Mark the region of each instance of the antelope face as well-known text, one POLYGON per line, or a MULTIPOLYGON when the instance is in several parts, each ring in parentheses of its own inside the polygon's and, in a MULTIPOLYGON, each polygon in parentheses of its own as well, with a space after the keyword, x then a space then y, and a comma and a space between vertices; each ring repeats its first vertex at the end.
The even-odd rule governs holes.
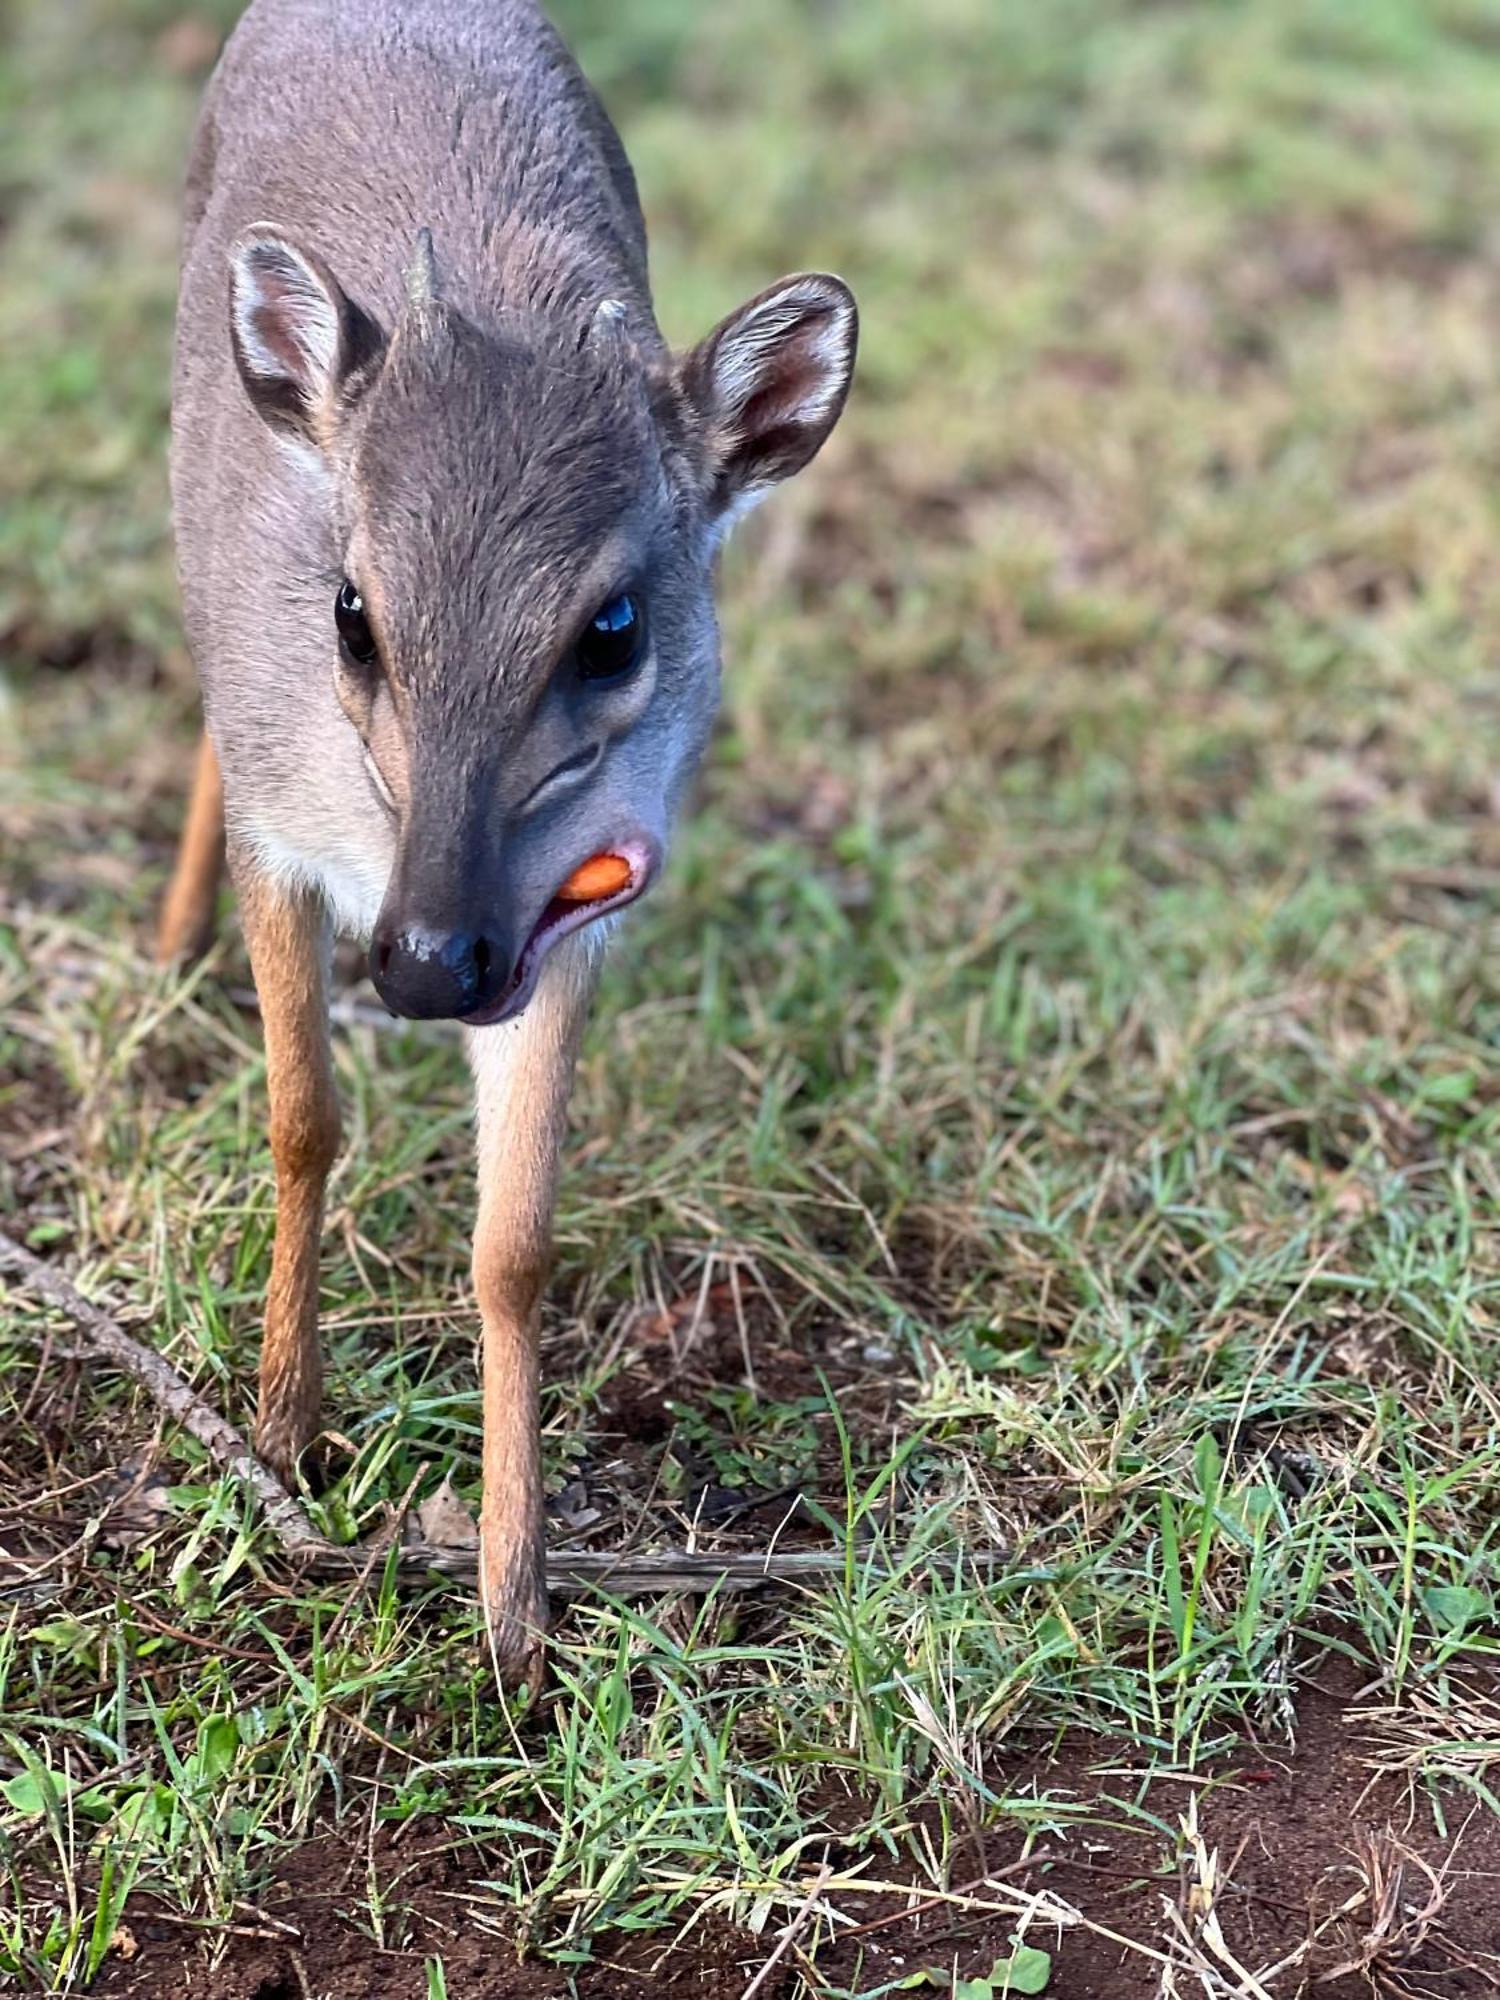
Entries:
POLYGON ((262 414, 297 452, 318 454, 337 564, 326 597, 326 651, 342 710, 361 741, 371 812, 386 818, 396 856, 371 943, 370 974, 395 1013, 487 1025, 520 1012, 556 942, 637 899, 654 879, 716 708, 720 662, 711 588, 714 554, 732 519, 813 457, 841 411, 853 365, 857 316, 847 288, 830 276, 793 277, 752 301, 677 361, 609 301, 579 325, 522 315, 482 328, 420 286, 389 333, 352 302, 321 260, 261 228, 240 241, 233 264, 232 325, 241 375, 262 414), (620 860, 596 895, 570 891, 579 864, 604 853, 620 860))

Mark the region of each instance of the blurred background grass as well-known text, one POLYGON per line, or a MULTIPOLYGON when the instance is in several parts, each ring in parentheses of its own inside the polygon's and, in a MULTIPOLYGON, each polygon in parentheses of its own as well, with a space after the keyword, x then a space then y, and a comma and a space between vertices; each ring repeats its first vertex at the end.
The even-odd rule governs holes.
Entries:
MULTIPOLYGON (((902 1383, 895 1427, 856 1436, 854 1481, 890 1476, 895 1514, 1022 1550, 1039 1566, 1005 1596, 903 1597, 855 1625, 884 1663, 876 1714, 847 1628, 793 1616, 764 1639, 800 1647, 766 1751, 764 1715, 730 1744, 783 1789, 752 1843, 818 1820, 806 1766, 841 1742, 874 1831, 956 1786, 886 1669, 942 1697, 978 1763, 1069 1723, 1117 1731, 1152 1757, 1190 1759, 1247 1718, 1280 1728, 1299 1662, 1337 1633, 1395 1692, 1493 1653, 1496 1237, 1496 459, 1500 438, 1500 7, 1471 0, 1257 0, 1253 3, 758 0, 754 8, 569 0, 555 11, 622 128, 644 192, 664 328, 683 343, 784 269, 826 264, 852 281, 865 315, 857 393, 825 458, 739 537, 726 563, 726 714, 671 880, 616 955, 582 1069, 549 1337, 553 1484, 607 1456, 612 1388, 651 1373, 633 1313, 736 1271, 764 1309, 762 1394, 747 1393, 737 1343, 715 1379, 684 1377, 634 1490, 683 1494, 689 1437, 727 1480, 829 1480, 830 1420, 806 1371, 817 1363, 902 1383), (1186 1620, 1176 1570, 1181 1508, 1210 1527, 1186 1620), (1320 1498, 1299 1509, 1275 1469, 1294 1461, 1320 1498), (773 1384, 795 1352, 809 1409, 773 1384)), ((233 6, 10 0, 0 76, 0 615, 7 703, 0 785, 6 904, 0 936, 0 1198, 241 1417, 247 1408, 270 1214, 256 1037, 220 991, 245 976, 233 941, 206 982, 154 984, 139 955, 185 789, 194 702, 174 607, 163 470, 178 174, 200 82, 233 6)), ((339 1040, 350 1136, 329 1231, 330 1416, 363 1456, 327 1505, 351 1529, 447 1454, 472 1495, 475 1416, 464 1278, 471 1189, 462 1066, 451 1047, 357 1029, 339 1040)), ((181 1523, 128 1574, 206 1632, 236 1631, 219 1570, 182 1592, 181 1523)), ((26 1681, 42 1744, 93 1716, 100 1655, 65 1654, 26 1681)), ((35 1488, 60 1447, 35 1396, 13 1423, 15 1481, 35 1488)), ((571 1943, 648 1900, 641 1872, 558 1920, 571 1943)), ((129 1405, 93 1389, 70 1436, 107 1463, 129 1405)), ((375 1641, 383 1730, 395 1732, 417 1668, 375 1641)), ((107 1565, 79 1613, 108 1657, 119 1577, 107 1565)), ((472 1627, 450 1607, 437 1657, 457 1683, 473 1673, 472 1627)), ((556 1890, 493 1833, 529 1896, 556 1890)), ((300 1795, 275 1824, 291 1839, 321 1807, 300 1795)), ((490 1742, 473 1716, 454 1724, 455 1755, 490 1742)), ((16 1380, 30 1384, 35 1350, 13 1323, 16 1380)), ((209 1688, 180 1727, 223 1709, 209 1688)))

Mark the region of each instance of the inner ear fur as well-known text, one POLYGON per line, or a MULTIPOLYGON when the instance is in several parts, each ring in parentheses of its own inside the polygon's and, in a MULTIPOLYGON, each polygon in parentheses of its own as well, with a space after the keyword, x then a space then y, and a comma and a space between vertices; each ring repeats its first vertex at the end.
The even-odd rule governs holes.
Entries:
POLYGON ((318 442, 341 404, 384 351, 384 337, 375 321, 346 294, 326 262, 315 253, 294 244, 269 225, 257 225, 239 237, 231 253, 230 330, 236 362, 245 387, 261 416, 274 428, 318 442))
POLYGON ((740 511, 775 484, 797 473, 816 455, 842 412, 852 378, 858 335, 858 314, 853 295, 841 279, 825 273, 805 273, 784 279, 738 309, 684 357, 679 372, 680 383, 706 432, 710 511, 717 516, 740 511))

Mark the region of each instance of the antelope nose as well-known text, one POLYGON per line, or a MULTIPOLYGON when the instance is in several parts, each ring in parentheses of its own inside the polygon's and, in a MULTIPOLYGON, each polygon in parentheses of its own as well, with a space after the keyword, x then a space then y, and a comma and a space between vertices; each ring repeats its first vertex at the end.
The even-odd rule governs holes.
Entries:
POLYGON ((464 1018, 497 998, 509 969, 502 955, 485 936, 466 930, 435 932, 415 925, 400 929, 382 926, 375 932, 370 951, 370 974, 381 999, 393 1013, 412 1019, 464 1018))

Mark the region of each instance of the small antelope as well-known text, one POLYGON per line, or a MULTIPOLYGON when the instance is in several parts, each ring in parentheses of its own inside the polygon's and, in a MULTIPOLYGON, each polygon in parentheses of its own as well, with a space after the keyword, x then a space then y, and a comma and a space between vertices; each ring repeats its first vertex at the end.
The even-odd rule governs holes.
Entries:
POLYGON ((278 1211, 259 1377, 257 1452, 287 1482, 319 1426, 318 1253, 326 1179, 341 1140, 326 1016, 333 931, 368 939, 372 982, 394 1014, 462 1022, 477 1096, 479 1194, 472 1272, 484 1328, 480 1589, 497 1661, 508 1680, 536 1679, 547 1612, 538 1416, 538 1324, 567 1094, 606 923, 653 884, 716 706, 719 665, 711 580, 716 549, 734 517, 814 457, 842 410, 853 366, 858 318, 850 291, 832 275, 794 275, 751 300, 684 355, 669 352, 652 315, 643 224, 631 168, 601 105, 532 0, 253 0, 209 84, 189 165, 174 382, 171 482, 186 628, 202 684, 206 720, 184 840, 158 934, 164 960, 203 950, 227 853, 263 1014, 278 1211), (579 897, 574 871, 601 854, 618 858, 607 893, 579 897))

